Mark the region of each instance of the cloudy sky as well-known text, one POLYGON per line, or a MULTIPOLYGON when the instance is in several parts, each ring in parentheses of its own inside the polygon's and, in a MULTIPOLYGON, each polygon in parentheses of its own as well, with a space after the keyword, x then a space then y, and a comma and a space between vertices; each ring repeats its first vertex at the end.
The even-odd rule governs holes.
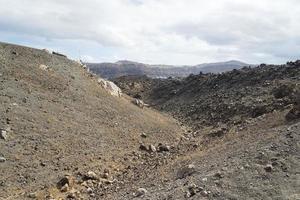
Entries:
POLYGON ((124 59, 148 63, 181 65, 186 64, 196 64, 206 62, 222 61, 235 59, 251 63, 284 63, 289 60, 300 59, 300 0, 162 0, 0 0, 0 41, 20 44, 40 48, 46 48, 62 52, 75 59, 80 58, 86 61, 99 62, 112 62, 124 59))

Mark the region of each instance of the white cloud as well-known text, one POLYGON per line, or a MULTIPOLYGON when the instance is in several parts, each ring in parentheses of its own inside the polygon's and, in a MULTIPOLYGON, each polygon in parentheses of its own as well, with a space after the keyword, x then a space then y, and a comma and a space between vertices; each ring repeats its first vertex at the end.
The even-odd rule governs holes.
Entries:
MULTIPOLYGON (((284 62, 291 59, 300 58, 300 54, 298 50, 300 46, 300 0, 217 0, 211 1, 193 0, 88 0, 0 0, 0 33, 12 33, 26 38, 37 37, 69 44, 71 40, 73 45, 62 45, 64 50, 72 52, 72 48, 78 43, 78 48, 85 46, 79 53, 91 56, 95 60, 103 61, 102 57, 111 62, 117 58, 134 60, 142 62, 173 64, 194 64, 204 62, 234 59, 240 59, 244 61, 256 63, 261 62, 284 62), (99 52, 93 45, 93 52, 84 52, 91 43, 98 43, 99 52)), ((19 42, 19 38, 13 37, 19 42)), ((59 47, 59 43, 54 44, 59 47)))

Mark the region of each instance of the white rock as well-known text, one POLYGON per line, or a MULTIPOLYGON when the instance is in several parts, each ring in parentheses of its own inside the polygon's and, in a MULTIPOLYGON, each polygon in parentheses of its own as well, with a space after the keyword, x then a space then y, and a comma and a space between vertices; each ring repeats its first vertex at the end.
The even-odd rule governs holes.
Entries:
POLYGON ((95 172, 91 171, 89 171, 86 176, 89 180, 90 179, 94 180, 98 179, 97 174, 95 172))
POLYGON ((39 67, 40 69, 45 70, 45 71, 49 69, 49 67, 43 64, 42 63, 39 67))
POLYGON ((30 198, 37 198, 37 197, 36 193, 29 193, 28 196, 30 198))
POLYGON ((4 140, 7 140, 8 138, 8 132, 6 130, 0 129, 0 138, 4 140))
POLYGON ((156 147, 155 146, 151 144, 150 146, 149 144, 149 151, 152 152, 156 152, 156 147))
POLYGON ((7 161, 6 160, 6 158, 0 156, 0 163, 3 162, 7 161))
POLYGON ((102 87, 104 89, 109 92, 112 96, 115 96, 120 97, 122 93, 121 89, 116 85, 112 82, 101 78, 98 78, 98 82, 102 87))

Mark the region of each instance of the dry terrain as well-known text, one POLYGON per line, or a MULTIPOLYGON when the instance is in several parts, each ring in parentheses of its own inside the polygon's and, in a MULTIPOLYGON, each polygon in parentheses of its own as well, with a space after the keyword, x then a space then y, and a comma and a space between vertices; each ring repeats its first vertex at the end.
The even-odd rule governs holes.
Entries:
POLYGON ((97 81, 97 77, 86 69, 83 65, 58 54, 52 54, 46 51, 2 43, 0 47, 0 130, 0 199, 18 200, 27 199, 147 199, 152 200, 207 199, 233 200, 248 199, 300 199, 300 98, 299 91, 300 63, 296 62, 281 66, 262 66, 253 69, 247 68, 216 75, 210 74, 201 74, 179 79, 152 79, 145 77, 122 77, 114 81, 126 93, 119 97, 110 95, 97 81), (142 108, 132 103, 133 97, 142 99, 149 105, 142 108))

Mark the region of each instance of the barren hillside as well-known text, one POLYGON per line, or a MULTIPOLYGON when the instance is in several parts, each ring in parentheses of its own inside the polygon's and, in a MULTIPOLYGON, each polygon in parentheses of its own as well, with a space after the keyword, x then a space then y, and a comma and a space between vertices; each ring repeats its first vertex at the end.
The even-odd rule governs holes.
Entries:
POLYGON ((113 96, 107 91, 108 83, 88 71, 85 66, 59 54, 25 47, 0 43, 0 100, 1 104, 0 129, 0 199, 45 199, 49 200, 72 199, 105 199, 109 200, 138 199, 160 200, 197 199, 237 200, 244 199, 300 199, 300 143, 300 124, 299 61, 280 66, 261 66, 253 69, 245 68, 217 75, 206 75, 202 74, 179 79, 153 79, 145 77, 123 77, 113 80, 129 95, 113 96), (146 104, 133 105, 138 101, 132 98, 143 99, 146 104))
POLYGON ((181 131, 175 120, 150 109, 141 109, 122 98, 114 97, 101 88, 96 79, 77 63, 59 55, 50 54, 45 51, 24 47, 0 43, 0 108, 1 112, 0 121, 0 129, 5 131, 9 137, 0 140, 0 157, 6 160, 0 163, 0 199, 24 199, 30 193, 36 193, 39 198, 43 200, 47 192, 55 197, 65 197, 67 194, 60 194, 55 184, 66 174, 77 175, 92 171, 99 175, 104 173, 104 169, 109 169, 111 176, 122 171, 130 162, 126 160, 124 155, 139 149, 139 141, 143 140, 156 145, 160 142, 166 144, 172 144, 181 131), (141 133, 146 133, 148 138, 141 138, 141 133))

